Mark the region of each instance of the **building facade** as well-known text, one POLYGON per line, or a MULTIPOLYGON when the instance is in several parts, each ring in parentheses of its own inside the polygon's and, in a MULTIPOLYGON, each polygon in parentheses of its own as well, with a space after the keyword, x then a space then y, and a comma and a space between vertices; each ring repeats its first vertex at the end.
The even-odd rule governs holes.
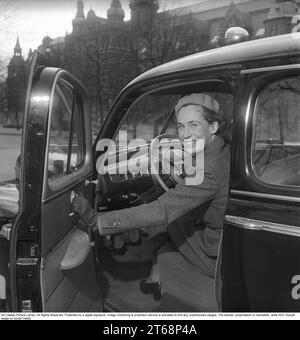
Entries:
POLYGON ((198 21, 190 13, 186 16, 184 21, 178 20, 178 16, 168 12, 159 12, 159 2, 155 0, 131 0, 129 4, 132 18, 128 21, 124 21, 125 13, 120 0, 112 0, 111 5, 108 9, 106 18, 98 17, 92 8, 86 13, 84 9, 84 0, 78 0, 76 14, 73 20, 73 32, 62 38, 52 39, 47 37, 43 40, 43 44, 39 47, 39 51, 57 64, 67 69, 80 79, 88 89, 90 100, 90 105, 94 120, 102 122, 108 109, 118 93, 128 82, 139 74, 151 68, 173 59, 205 49, 208 43, 209 37, 207 33, 206 23, 198 21))
MULTIPOLYGON (((293 29, 292 19, 297 16, 300 6, 300 0, 205 0, 195 4, 167 11, 161 9, 159 0, 129 0, 130 20, 125 20, 125 12, 120 0, 113 0, 105 18, 97 16, 93 8, 86 12, 84 6, 84 0, 78 0, 74 19, 72 23, 73 27, 72 33, 56 38, 45 37, 38 51, 46 56, 53 64, 67 69, 80 79, 88 90, 93 121, 101 124, 107 111, 119 91, 133 78, 146 70, 176 58, 223 45, 225 33, 228 28, 235 26, 243 27, 248 30, 251 40, 269 36, 288 33, 293 29)), ((19 63, 24 63, 15 52, 10 68, 19 63)))
POLYGON ((2 118, 2 124, 7 127, 16 127, 18 130, 22 125, 25 103, 28 71, 29 67, 28 62, 26 62, 22 55, 22 50, 20 44, 18 36, 17 38, 16 45, 15 45, 13 57, 12 57, 8 66, 7 78, 5 84, 3 84, 2 97, 2 101, 4 105, 2 109, 3 113, 2 118))

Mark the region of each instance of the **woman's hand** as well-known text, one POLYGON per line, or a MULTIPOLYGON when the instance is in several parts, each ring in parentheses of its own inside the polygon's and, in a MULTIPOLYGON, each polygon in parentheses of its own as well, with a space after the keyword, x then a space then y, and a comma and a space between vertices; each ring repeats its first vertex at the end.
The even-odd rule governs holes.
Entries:
POLYGON ((94 230, 96 230, 97 229, 98 213, 93 209, 88 201, 82 196, 76 195, 72 202, 72 211, 78 214, 79 216, 86 225, 94 230))

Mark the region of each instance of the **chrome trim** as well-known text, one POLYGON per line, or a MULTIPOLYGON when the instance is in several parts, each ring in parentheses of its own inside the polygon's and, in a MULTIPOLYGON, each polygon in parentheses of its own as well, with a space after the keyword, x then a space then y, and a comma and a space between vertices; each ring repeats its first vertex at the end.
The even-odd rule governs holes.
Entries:
POLYGON ((241 191, 235 190, 231 190, 231 194, 236 195, 246 196, 258 198, 264 198, 274 200, 278 200, 283 201, 300 203, 300 197, 285 196, 269 194, 253 192, 241 191))
POLYGON ((268 232, 285 235, 292 236, 300 238, 300 227, 293 226, 280 224, 276 223, 251 219, 236 216, 227 215, 225 218, 225 222, 242 229, 250 230, 255 231, 261 231, 268 232))
POLYGON ((34 266, 38 264, 39 259, 37 258, 20 258, 18 259, 16 264, 19 266, 34 266))
POLYGON ((292 65, 286 65, 270 67, 257 68, 253 69, 243 70, 241 72, 242 75, 245 74, 259 73, 266 72, 275 71, 286 70, 299 69, 300 71, 300 64, 296 64, 292 65))

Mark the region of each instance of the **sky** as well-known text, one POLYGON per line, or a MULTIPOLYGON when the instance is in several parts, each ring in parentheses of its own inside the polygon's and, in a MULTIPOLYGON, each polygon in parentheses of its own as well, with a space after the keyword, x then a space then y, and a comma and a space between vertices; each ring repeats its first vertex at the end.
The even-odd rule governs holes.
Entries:
MULTIPOLYGON (((17 36, 19 36, 21 47, 23 51, 23 55, 26 59, 30 48, 35 49, 41 44, 43 37, 48 35, 52 38, 65 35, 72 32, 72 21, 76 14, 77 4, 77 0, 0 0, 0 59, 7 63, 13 53, 13 49, 15 45, 17 36)), ((85 15, 91 7, 95 11, 97 16, 106 17, 106 13, 111 4, 112 0, 84 0, 85 8, 85 15)), ((167 9, 178 7, 205 1, 206 0, 163 0, 167 9)), ((130 19, 129 0, 120 0, 126 14, 125 20, 130 19)))

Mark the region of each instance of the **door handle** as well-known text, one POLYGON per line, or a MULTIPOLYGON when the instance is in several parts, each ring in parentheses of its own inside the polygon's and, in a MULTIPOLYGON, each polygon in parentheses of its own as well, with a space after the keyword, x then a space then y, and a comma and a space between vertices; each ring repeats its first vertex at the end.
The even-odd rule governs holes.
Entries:
POLYGON ((71 222, 73 226, 77 226, 78 225, 81 218, 80 217, 78 214, 79 213, 74 212, 70 212, 69 215, 69 216, 71 220, 71 222))

